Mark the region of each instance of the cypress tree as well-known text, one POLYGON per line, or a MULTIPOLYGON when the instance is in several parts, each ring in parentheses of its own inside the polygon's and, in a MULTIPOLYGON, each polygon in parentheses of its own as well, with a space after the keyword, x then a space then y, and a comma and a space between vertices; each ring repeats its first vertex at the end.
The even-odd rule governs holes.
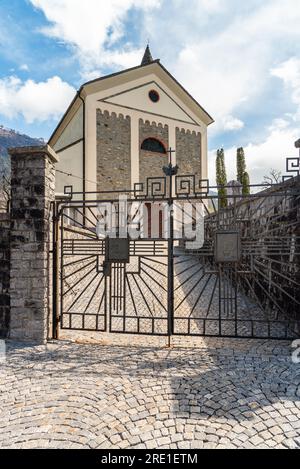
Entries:
POLYGON ((222 170, 221 161, 220 157, 219 150, 217 150, 216 165, 216 182, 218 186, 221 185, 221 174, 222 170))
POLYGON ((217 149, 216 170, 216 180, 218 187, 219 185, 218 191, 220 203, 220 207, 223 208, 227 207, 227 192, 226 188, 227 182, 227 177, 226 173, 225 160, 224 149, 219 149, 218 151, 217 149))
POLYGON ((242 194, 245 195, 249 195, 250 193, 250 187, 249 189, 250 182, 250 178, 248 173, 246 170, 246 165, 244 149, 241 147, 237 149, 237 178, 238 182, 240 182, 242 186, 242 194))
POLYGON ((249 184, 250 186, 250 180, 248 172, 245 171, 243 175, 242 184, 242 194, 245 195, 249 195, 250 193, 250 189, 249 184))
POLYGON ((243 180, 244 174, 246 171, 246 167, 244 149, 241 147, 237 149, 237 181, 243 184, 243 180))

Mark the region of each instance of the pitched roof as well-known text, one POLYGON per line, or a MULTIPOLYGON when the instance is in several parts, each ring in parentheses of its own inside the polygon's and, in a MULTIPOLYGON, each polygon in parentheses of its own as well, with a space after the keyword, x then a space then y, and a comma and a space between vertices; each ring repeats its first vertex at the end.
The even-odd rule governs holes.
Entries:
MULTIPOLYGON (((148 67, 157 66, 171 79, 190 101, 195 106, 205 115, 208 122, 207 125, 213 124, 214 120, 210 115, 190 94, 175 78, 165 67, 161 64, 159 59, 153 60, 147 64, 143 64, 134 67, 117 72, 101 77, 95 79, 87 82, 83 84, 77 92, 62 118, 53 132, 48 142, 50 146, 57 132, 77 102, 85 101, 81 95, 83 91, 87 91, 90 86, 101 82, 107 80, 132 72, 136 71, 141 70, 148 67)), ((151 58, 152 58, 149 46, 147 46, 149 50, 151 58)), ((145 53, 146 55, 147 47, 145 53)))

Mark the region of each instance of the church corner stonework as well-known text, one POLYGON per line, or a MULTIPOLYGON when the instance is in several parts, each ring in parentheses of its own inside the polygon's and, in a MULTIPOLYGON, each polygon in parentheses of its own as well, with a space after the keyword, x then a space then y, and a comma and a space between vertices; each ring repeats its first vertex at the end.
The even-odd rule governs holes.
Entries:
POLYGON ((102 112, 99 108, 97 111, 97 191, 110 190, 120 190, 126 188, 130 188, 131 182, 131 118, 122 114, 110 113, 107 111, 102 112))
POLYGON ((201 134, 195 131, 191 132, 177 127, 176 130, 176 161, 179 168, 180 174, 194 174, 200 178, 202 177, 201 170, 201 134))

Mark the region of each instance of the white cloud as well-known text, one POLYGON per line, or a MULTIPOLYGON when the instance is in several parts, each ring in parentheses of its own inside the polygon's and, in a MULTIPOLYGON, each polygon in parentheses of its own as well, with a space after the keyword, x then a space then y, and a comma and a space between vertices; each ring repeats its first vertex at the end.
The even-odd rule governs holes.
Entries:
MULTIPOLYGON (((261 117, 269 116, 270 122, 253 135, 252 142, 245 146, 252 181, 260 182, 269 166, 284 171, 284 157, 295 154, 293 143, 299 137, 297 128, 300 120, 300 59, 295 57, 300 49, 300 15, 299 0, 249 0, 245 2, 237 0, 151 0, 42 0, 29 0, 32 4, 43 12, 50 24, 41 31, 46 35, 68 44, 80 62, 82 79, 89 80, 103 74, 103 70, 125 68, 136 65, 140 62, 143 50, 129 42, 133 35, 126 32, 126 22, 134 7, 140 11, 135 17, 138 32, 135 39, 137 43, 145 42, 150 36, 153 55, 164 57, 164 64, 215 119, 216 123, 211 128, 210 137, 223 132, 241 131, 240 145, 244 128, 251 133, 252 121, 246 118, 248 112, 256 122, 255 129, 261 117), (273 96, 274 101, 286 99, 286 107, 290 112, 292 101, 296 111, 290 114, 272 109, 271 94, 276 76, 288 92, 273 96)), ((226 149, 229 178, 235 178, 235 156, 236 148, 226 149)))
POLYGON ((89 80, 102 74, 107 68, 116 70, 136 65, 140 62, 143 50, 131 44, 126 27, 126 22, 135 8, 140 12, 135 18, 140 36, 135 39, 145 42, 150 36, 154 54, 158 57, 162 52, 167 60, 165 64, 192 94, 207 110, 215 118, 214 133, 242 129, 241 110, 248 110, 261 105, 261 98, 270 86, 270 70, 274 65, 274 58, 285 53, 281 45, 287 42, 294 44, 300 43, 300 15, 299 0, 273 0, 240 2, 240 0, 190 0, 187 7, 187 0, 86 0, 29 0, 32 4, 43 12, 50 24, 41 31, 46 35, 63 41, 70 46, 80 61, 82 80, 89 80))
MULTIPOLYGON (((294 50, 300 40, 300 31, 299 27, 300 17, 299 0, 276 0, 260 2, 253 0, 246 3, 233 0, 227 0, 227 11, 221 10, 225 3, 220 1, 220 8, 213 17, 206 11, 193 10, 194 19, 183 14, 181 23, 180 9, 184 6, 181 0, 176 3, 178 7, 173 13, 172 18, 177 17, 176 34, 172 35, 173 45, 169 45, 169 49, 181 43, 178 55, 172 65, 174 74, 215 119, 215 133, 228 129, 226 116, 232 116, 239 120, 241 110, 253 112, 254 108, 260 113, 259 106, 263 106, 262 98, 271 85, 270 69, 274 66, 274 60, 285 55, 288 49, 288 44, 295 43, 294 50), (198 20, 199 27, 190 27, 193 20, 195 26, 198 20)), ((156 40, 158 44, 163 40, 164 30, 162 20, 155 28, 156 40)), ((169 51, 165 47, 165 55, 169 51)))
POLYGON ((291 91, 291 98, 293 102, 297 105, 297 109, 296 114, 292 117, 299 122, 300 118, 300 59, 293 57, 286 61, 285 61, 278 66, 271 69, 271 74, 283 80, 284 84, 288 91, 291 91))
POLYGON ((224 129, 225 130, 231 131, 232 130, 239 130, 243 128, 244 126, 244 122, 230 115, 223 117, 221 123, 222 121, 222 126, 224 129))
POLYGON ((51 119, 58 119, 61 114, 65 111, 75 93, 75 89, 71 87, 68 83, 62 81, 60 77, 56 76, 48 79, 47 81, 38 83, 32 80, 22 82, 18 77, 10 76, 0 80, 0 114, 10 119, 16 118, 20 115, 30 124, 36 121, 42 122, 51 119))
POLYGON ((268 129, 271 133, 272 132, 275 130, 279 130, 288 128, 290 124, 290 121, 286 119, 280 118, 275 118, 269 127, 268 129))
POLYGON ((82 74, 88 76, 94 70, 106 65, 111 66, 128 67, 139 64, 142 53, 126 41, 126 34, 124 23, 130 10, 134 8, 147 12, 151 8, 159 7, 161 0, 89 0, 84 2, 80 0, 30 0, 33 5, 43 11, 50 25, 41 29, 45 35, 62 40, 73 47, 82 65, 82 74), (119 39, 124 37, 125 42, 122 48, 115 51, 113 47, 119 39))
POLYGON ((275 67, 271 70, 271 74, 278 77, 282 79, 286 85, 299 90, 300 86, 300 59, 293 57, 279 65, 280 66, 275 67))
MULTIPOLYGON (((144 49, 136 49, 138 50, 124 51, 118 52, 120 51, 111 52, 103 51, 101 58, 101 66, 113 67, 117 69, 121 68, 124 69, 132 67, 138 65, 141 61, 144 51, 144 49)), ((81 71, 81 79, 85 82, 98 78, 103 74, 100 68, 94 68, 94 64, 93 60, 89 61, 84 61, 83 68, 81 71)))
POLYGON ((197 0, 199 10, 200 9, 211 13, 214 12, 218 12, 224 5, 224 4, 223 0, 197 0))
POLYGON ((27 64, 21 64, 19 68, 21 71, 29 71, 29 68, 27 64))
MULTIPOLYGON (((269 173, 270 169, 275 169, 285 174, 285 163, 287 157, 297 157, 297 151, 294 146, 294 142, 299 138, 299 132, 297 128, 293 128, 287 127, 287 123, 282 120, 276 120, 271 125, 265 140, 258 144, 249 143, 244 149, 246 157, 247 167, 250 177, 251 183, 261 183, 265 175, 269 173)), ((236 147, 225 148, 225 157, 228 181, 236 178, 236 147)), ((209 175, 211 183, 215 185, 215 169, 216 149, 209 153, 209 175)))

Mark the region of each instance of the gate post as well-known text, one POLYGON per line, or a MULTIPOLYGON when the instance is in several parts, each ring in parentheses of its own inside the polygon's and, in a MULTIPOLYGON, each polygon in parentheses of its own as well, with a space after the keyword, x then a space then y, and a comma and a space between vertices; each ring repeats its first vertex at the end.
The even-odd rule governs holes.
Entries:
POLYGON ((55 200, 55 163, 59 161, 56 154, 48 145, 37 147, 31 147, 13 148, 9 150, 11 157, 11 320, 9 337, 15 340, 39 343, 44 343, 47 338, 48 319, 50 307, 49 295, 50 291, 49 280, 50 273, 49 256, 51 203, 55 200))
POLYGON ((177 175, 179 167, 172 165, 172 153, 176 152, 170 147, 168 151, 169 157, 169 166, 163 167, 163 171, 168 178, 169 184, 168 204, 169 208, 169 226, 168 253, 168 345, 170 348, 171 342, 171 337, 174 333, 174 221, 173 206, 174 202, 173 195, 173 177, 177 175))

